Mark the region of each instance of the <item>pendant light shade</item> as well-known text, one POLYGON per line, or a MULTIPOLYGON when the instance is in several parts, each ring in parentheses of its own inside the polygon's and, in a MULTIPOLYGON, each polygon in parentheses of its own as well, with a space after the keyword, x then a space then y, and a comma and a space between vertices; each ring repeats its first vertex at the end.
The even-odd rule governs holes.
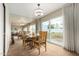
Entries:
POLYGON ((40 7, 40 4, 37 4, 38 8, 36 9, 35 10, 35 16, 42 16, 43 15, 43 11, 40 7))

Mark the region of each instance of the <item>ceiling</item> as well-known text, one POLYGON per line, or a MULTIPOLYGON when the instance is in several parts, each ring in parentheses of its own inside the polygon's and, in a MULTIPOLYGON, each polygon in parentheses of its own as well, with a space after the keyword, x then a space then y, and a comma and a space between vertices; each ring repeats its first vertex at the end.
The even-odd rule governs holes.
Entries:
POLYGON ((17 15, 24 16, 28 18, 34 19, 43 17, 44 16, 51 12, 55 11, 57 9, 62 7, 65 3, 40 3, 40 8, 43 9, 44 13, 44 15, 40 17, 38 17, 34 15, 34 11, 37 7, 37 3, 7 3, 9 9, 11 14, 17 15))
POLYGON ((16 15, 12 20, 11 18, 11 24, 17 26, 19 26, 19 24, 24 24, 22 23, 26 24, 32 21, 32 20, 40 18, 54 11, 59 8, 63 7, 66 3, 40 3, 40 8, 43 9, 44 15, 39 17, 35 16, 34 13, 34 12, 37 7, 37 3, 6 3, 6 5, 9 9, 9 13, 12 15, 16 15), (20 19, 18 16, 21 16, 20 19), (17 16, 17 19, 16 17, 17 16), (23 18, 24 17, 26 18, 23 18))
POLYGON ((11 15, 10 18, 11 25, 15 27, 19 27, 23 26, 28 23, 32 21, 32 20, 25 17, 20 16, 16 15, 11 15), (29 20, 31 21, 28 21, 29 20))

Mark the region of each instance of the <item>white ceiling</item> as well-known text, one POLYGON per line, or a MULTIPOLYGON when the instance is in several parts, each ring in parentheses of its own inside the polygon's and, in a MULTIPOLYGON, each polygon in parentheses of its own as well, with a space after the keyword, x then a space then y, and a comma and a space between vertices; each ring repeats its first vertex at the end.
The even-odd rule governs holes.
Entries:
MULTIPOLYGON (((33 19, 39 18, 41 18, 34 15, 34 11, 37 7, 37 3, 7 3, 9 9, 11 14, 22 16, 26 16, 25 17, 33 19)), ((51 12, 55 11, 57 9, 62 7, 65 3, 41 3, 40 6, 41 10, 42 8, 44 12, 44 14, 45 15, 41 16, 42 17, 46 15, 51 12)))
POLYGON ((11 15, 10 18, 11 25, 17 27, 15 26, 19 27, 24 25, 32 21, 32 19, 28 19, 28 18, 16 15, 11 15), (29 20, 31 21, 28 21, 29 20))

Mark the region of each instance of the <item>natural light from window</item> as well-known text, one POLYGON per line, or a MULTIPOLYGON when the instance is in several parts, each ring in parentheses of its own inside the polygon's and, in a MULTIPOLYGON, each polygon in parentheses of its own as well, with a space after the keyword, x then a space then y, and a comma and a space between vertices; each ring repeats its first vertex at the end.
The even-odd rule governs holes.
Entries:
POLYGON ((58 44, 63 44, 63 29, 64 31, 63 23, 63 19, 64 21, 63 16, 59 16, 61 17, 54 18, 49 20, 42 23, 42 31, 47 31, 48 33, 48 41, 51 42, 58 44))

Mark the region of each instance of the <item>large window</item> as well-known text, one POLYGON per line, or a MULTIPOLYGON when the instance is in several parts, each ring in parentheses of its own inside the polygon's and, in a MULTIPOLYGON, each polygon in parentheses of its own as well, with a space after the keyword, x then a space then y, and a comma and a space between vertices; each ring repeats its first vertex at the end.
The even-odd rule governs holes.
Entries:
POLYGON ((48 33, 48 41, 52 43, 61 44, 63 44, 63 28, 64 30, 63 25, 63 16, 59 16, 61 17, 54 18, 44 22, 42 22, 42 31, 47 31, 48 33))
POLYGON ((49 26, 48 28, 49 24, 49 21, 46 21, 42 23, 42 31, 47 31, 48 33, 47 37, 49 40, 49 32, 50 34, 49 30, 49 26))
POLYGON ((63 28, 64 30, 63 25, 63 16, 59 17, 58 17, 50 20, 50 40, 48 41, 54 42, 60 44, 64 43, 63 42, 63 28))
POLYGON ((29 31, 32 33, 36 33, 36 25, 34 24, 35 25, 30 25, 29 31))

